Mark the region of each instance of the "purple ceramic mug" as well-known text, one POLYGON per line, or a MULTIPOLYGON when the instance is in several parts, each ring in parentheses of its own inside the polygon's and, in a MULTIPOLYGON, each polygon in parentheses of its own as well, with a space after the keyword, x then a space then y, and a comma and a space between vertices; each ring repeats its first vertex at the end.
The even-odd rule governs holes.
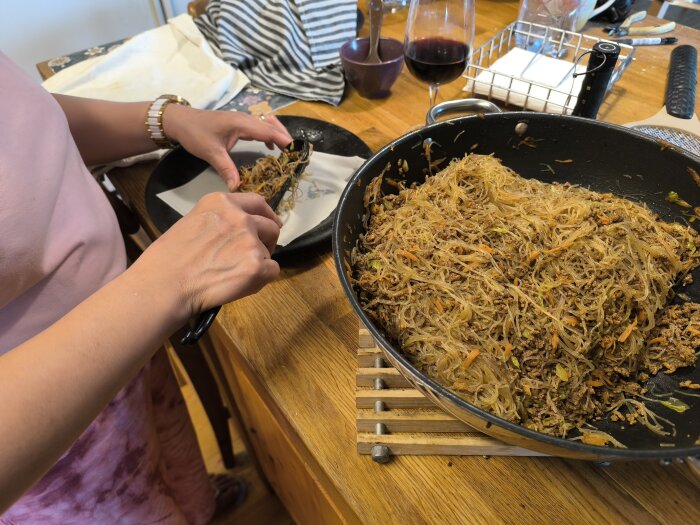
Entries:
POLYGON ((384 98, 388 96, 393 84, 403 68, 403 45, 400 41, 390 38, 380 38, 379 47, 379 56, 382 62, 378 64, 370 64, 365 62, 369 51, 369 38, 357 38, 347 42, 340 48, 340 56, 346 79, 358 92, 363 98, 384 98))

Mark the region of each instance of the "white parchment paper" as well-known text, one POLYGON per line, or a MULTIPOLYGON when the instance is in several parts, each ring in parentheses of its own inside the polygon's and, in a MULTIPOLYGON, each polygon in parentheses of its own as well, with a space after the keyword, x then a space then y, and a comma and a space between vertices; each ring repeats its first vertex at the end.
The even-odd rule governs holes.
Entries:
MULTIPOLYGON (((277 211, 282 221, 283 225, 278 242, 278 246, 285 246, 300 236, 317 226, 335 210, 342 192, 347 182, 358 168, 363 164, 365 159, 358 157, 347 157, 313 151, 309 165, 299 183, 291 209, 288 204, 290 193, 285 196, 277 211)), ((226 185, 213 168, 209 167, 185 185, 157 194, 158 197, 182 215, 188 213, 202 196, 212 192, 228 192, 226 185)), ((234 158, 238 154, 263 156, 280 154, 278 150, 269 151, 263 143, 251 141, 239 141, 232 151, 234 158)))

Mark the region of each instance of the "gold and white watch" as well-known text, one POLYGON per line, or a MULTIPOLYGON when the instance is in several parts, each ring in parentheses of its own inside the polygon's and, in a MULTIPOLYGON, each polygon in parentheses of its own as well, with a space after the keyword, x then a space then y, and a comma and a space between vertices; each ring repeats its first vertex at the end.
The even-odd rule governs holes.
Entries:
POLYGON ((188 106, 190 106, 189 102, 182 97, 170 94, 164 94, 156 98, 150 106, 148 110, 145 123, 151 140, 160 148, 172 148, 177 146, 178 144, 169 139, 164 131, 163 124, 163 117, 164 111, 168 104, 173 103, 188 106))

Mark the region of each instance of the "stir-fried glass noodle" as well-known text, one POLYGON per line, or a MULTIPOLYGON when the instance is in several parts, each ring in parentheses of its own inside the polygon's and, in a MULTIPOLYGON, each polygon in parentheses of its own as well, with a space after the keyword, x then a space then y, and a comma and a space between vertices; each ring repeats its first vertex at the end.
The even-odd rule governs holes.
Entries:
POLYGON ((269 203, 285 185, 291 177, 292 181, 288 190, 294 196, 300 178, 294 177, 297 167, 301 164, 308 165, 310 155, 303 160, 300 159, 300 152, 283 150, 278 157, 266 156, 259 159, 251 166, 240 166, 240 173, 241 183, 239 189, 243 192, 254 192, 263 196, 269 203))
POLYGON ((353 278, 363 308, 419 369, 472 404, 503 418, 544 433, 562 436, 611 411, 614 419, 625 417, 631 424, 638 421, 663 434, 661 423, 637 398, 644 395, 643 382, 662 369, 669 373, 695 362, 695 350, 700 344, 700 306, 692 303, 667 307, 673 285, 690 279, 690 271, 700 264, 700 237, 691 227, 665 222, 644 207, 628 200, 566 184, 549 184, 520 177, 494 157, 473 154, 456 161, 418 187, 402 188, 397 195, 381 195, 381 176, 370 183, 365 196, 366 229, 352 255, 353 278))

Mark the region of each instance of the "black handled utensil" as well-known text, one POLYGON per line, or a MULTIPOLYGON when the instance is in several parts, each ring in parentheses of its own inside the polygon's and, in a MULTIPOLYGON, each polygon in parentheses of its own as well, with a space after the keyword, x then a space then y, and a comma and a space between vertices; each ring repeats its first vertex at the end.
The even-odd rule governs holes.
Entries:
POLYGON ((625 125, 663 140, 694 154, 700 157, 700 122, 694 112, 695 104, 698 53, 695 47, 688 45, 682 45, 672 49, 665 96, 665 105, 658 113, 644 120, 625 125))
POLYGON ((586 72, 572 114, 578 116, 595 119, 606 94, 610 80, 620 53, 620 47, 614 43, 602 41, 595 44, 590 54, 586 72))
MULTIPOLYGON (((299 152, 299 163, 291 177, 287 178, 280 190, 272 197, 268 203, 274 212, 276 211, 290 187, 293 181, 299 178, 305 169, 310 152, 310 143, 302 139, 295 139, 285 148, 285 152, 299 152)), ((222 306, 217 306, 202 313, 192 329, 191 328, 179 342, 184 345, 191 345, 197 342, 208 329, 213 322, 222 306)))

